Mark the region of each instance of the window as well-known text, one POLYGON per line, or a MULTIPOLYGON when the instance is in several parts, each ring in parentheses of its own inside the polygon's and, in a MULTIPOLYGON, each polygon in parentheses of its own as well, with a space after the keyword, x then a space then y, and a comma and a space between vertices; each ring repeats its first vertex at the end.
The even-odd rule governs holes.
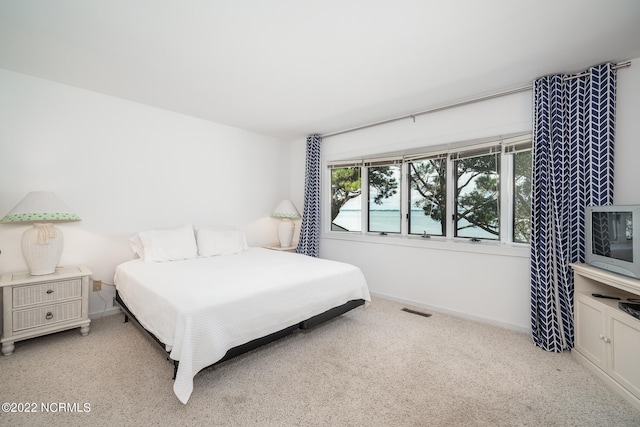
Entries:
POLYGON ((346 167, 336 167, 331 169, 331 231, 361 231, 361 207, 360 203, 361 189, 361 166, 350 166, 346 167))
POLYGON ((531 215, 532 163, 531 140, 517 141, 513 143, 505 145, 504 149, 507 154, 511 154, 513 166, 513 181, 512 185, 513 191, 513 210, 512 214, 513 220, 513 230, 512 241, 518 243, 530 243, 531 215))
POLYGON ((441 236, 446 236, 446 172, 447 160, 446 156, 438 156, 430 158, 413 160, 408 163, 410 181, 409 200, 409 234, 415 234, 441 236))
POLYGON ((330 164, 331 178, 331 231, 388 234, 407 236, 438 237, 442 239, 462 239, 498 241, 505 243, 530 243, 531 167, 531 135, 470 145, 450 145, 454 147, 417 155, 383 159, 367 159, 356 162, 330 164), (367 185, 363 194, 362 182, 367 185))
POLYGON ((500 154, 500 146, 467 151, 458 152, 453 155, 455 176, 455 237, 498 240, 500 236, 499 188, 500 154))
POLYGON ((531 219, 531 193, 532 185, 531 181, 532 173, 532 155, 531 150, 514 154, 514 207, 513 241, 520 243, 530 243, 531 219))
POLYGON ((401 171, 400 166, 396 164, 390 165, 369 165, 367 170, 369 195, 368 202, 368 229, 370 232, 393 233, 401 233, 401 203, 398 191, 400 181, 401 171))

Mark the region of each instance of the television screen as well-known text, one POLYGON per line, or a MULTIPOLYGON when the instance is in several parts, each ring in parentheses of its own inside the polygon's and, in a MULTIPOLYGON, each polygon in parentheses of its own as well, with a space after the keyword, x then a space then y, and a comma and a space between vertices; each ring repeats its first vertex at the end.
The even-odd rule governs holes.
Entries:
POLYGON ((591 236, 592 250, 593 254, 624 261, 633 262, 633 214, 631 211, 609 212, 603 212, 593 211, 591 221, 592 225, 591 236))

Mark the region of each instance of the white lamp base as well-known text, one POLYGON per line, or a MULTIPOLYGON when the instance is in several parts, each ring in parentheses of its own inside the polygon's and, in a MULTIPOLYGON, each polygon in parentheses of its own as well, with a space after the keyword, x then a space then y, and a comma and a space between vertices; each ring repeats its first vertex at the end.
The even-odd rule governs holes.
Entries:
POLYGON ((280 221, 277 228, 279 241, 282 248, 287 248, 291 247, 294 231, 294 227, 295 229, 294 223, 290 220, 285 218, 280 221))
POLYGON ((63 244, 63 237, 62 232, 49 223, 46 224, 36 223, 22 234, 22 251, 31 275, 45 275, 54 273, 61 256, 63 244))

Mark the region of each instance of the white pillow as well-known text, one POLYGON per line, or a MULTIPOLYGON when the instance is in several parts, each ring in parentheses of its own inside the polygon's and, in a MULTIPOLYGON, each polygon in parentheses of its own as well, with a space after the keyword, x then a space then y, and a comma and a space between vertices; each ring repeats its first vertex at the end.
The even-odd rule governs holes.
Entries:
POLYGON ((180 228, 152 230, 144 231, 129 239, 132 247, 136 246, 136 237, 138 238, 143 248, 141 252, 139 248, 133 250, 146 262, 159 262, 180 260, 193 258, 197 258, 197 246, 192 224, 186 224, 180 228))
POLYGON ((135 257, 133 258, 139 258, 144 260, 144 247, 141 240, 140 239, 140 233, 133 235, 129 239, 129 244, 131 249, 134 253, 135 257))
POLYGON ((198 252, 200 256, 209 257, 219 255, 226 255, 239 253, 248 249, 246 241, 246 237, 243 232, 235 230, 215 230, 208 228, 202 228, 197 231, 197 240, 198 252))

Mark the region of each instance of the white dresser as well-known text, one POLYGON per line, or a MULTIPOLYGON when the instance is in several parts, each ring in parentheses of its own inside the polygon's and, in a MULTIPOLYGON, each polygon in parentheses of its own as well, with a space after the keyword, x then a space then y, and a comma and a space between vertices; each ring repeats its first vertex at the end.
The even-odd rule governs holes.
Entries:
POLYGON ((0 285, 2 289, 3 303, 2 350, 3 355, 9 355, 13 353, 16 341, 27 339, 43 335, 79 327, 83 336, 89 333, 90 325, 88 301, 89 301, 89 281, 92 273, 88 268, 79 266, 59 268, 53 274, 38 276, 32 276, 29 272, 11 273, 4 274, 0 278, 0 285))
POLYGON ((640 320, 622 311, 618 306, 619 301, 638 301, 640 297, 640 280, 613 273, 584 264, 572 264, 574 272, 575 336, 574 348, 572 354, 577 360, 589 368, 617 391, 638 409, 640 409, 640 320), (592 293, 610 295, 620 300, 594 297, 592 293))

